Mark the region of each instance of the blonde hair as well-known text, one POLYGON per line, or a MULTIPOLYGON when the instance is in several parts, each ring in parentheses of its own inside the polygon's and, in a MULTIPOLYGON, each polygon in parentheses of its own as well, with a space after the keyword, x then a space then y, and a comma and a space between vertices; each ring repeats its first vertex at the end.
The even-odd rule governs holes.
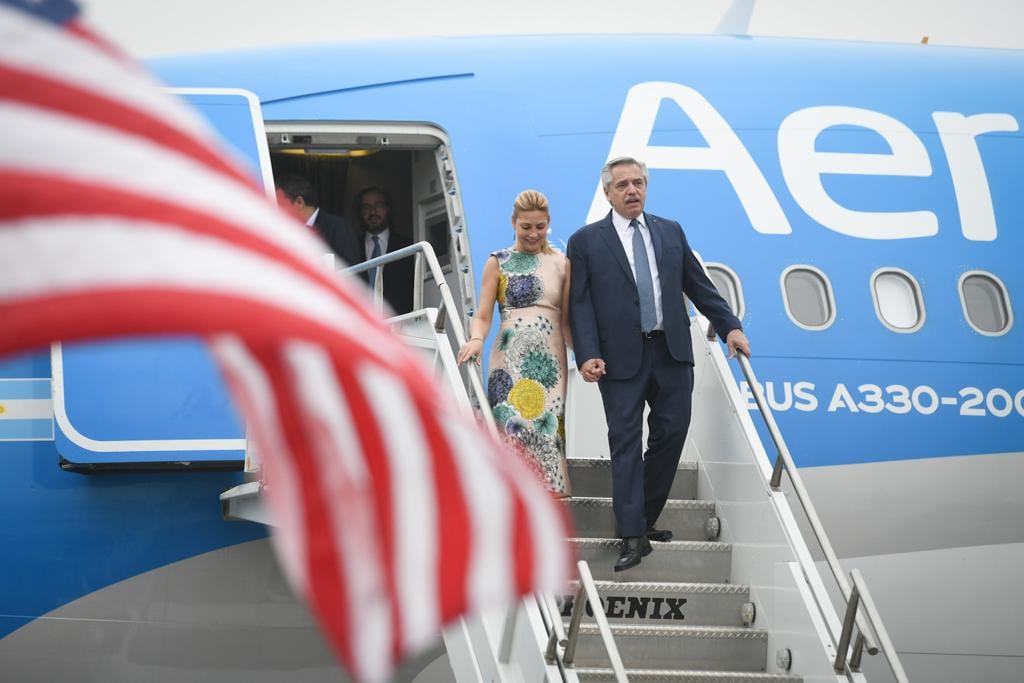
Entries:
MULTIPOLYGON (((544 194, 530 188, 519 193, 514 201, 512 217, 513 225, 520 213, 531 211, 542 211, 547 217, 549 222, 551 221, 548 200, 544 194)), ((548 254, 554 253, 554 249, 550 245, 546 237, 541 251, 548 254)))

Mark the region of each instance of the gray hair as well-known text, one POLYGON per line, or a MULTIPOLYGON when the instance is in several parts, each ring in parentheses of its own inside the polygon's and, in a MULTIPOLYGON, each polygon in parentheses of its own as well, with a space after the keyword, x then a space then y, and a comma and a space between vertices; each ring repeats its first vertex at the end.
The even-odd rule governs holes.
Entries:
POLYGON ((649 184, 650 178, 647 164, 632 157, 623 156, 611 159, 605 163, 601 170, 600 178, 603 189, 607 191, 611 185, 613 168, 620 165, 635 165, 639 167, 646 183, 649 184))

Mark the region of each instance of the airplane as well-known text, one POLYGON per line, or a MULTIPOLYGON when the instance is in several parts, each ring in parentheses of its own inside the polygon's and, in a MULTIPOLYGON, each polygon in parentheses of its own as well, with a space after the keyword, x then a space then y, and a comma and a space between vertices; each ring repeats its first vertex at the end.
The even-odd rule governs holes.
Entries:
MULTIPOLYGON (((563 246, 574 229, 607 213, 597 173, 607 159, 626 154, 645 160, 651 172, 648 211, 680 220, 716 284, 743 322, 763 389, 844 567, 863 569, 912 680, 1019 680, 1024 650, 1014 618, 1024 599, 1016 569, 1024 560, 1024 398, 1023 331, 1013 315, 1023 298, 1023 210, 1014 173, 1024 159, 1022 140, 1024 54, 1015 51, 716 36, 563 35, 358 42, 164 58, 149 63, 159 78, 199 105, 270 193, 270 171, 306 173, 321 190, 320 207, 356 219, 349 204, 360 187, 385 184, 393 195, 395 228, 433 245, 463 321, 472 316, 480 269, 490 253, 511 243, 511 199, 527 186, 545 192, 552 205, 552 242, 563 246)), ((216 495, 245 482, 245 432, 197 343, 174 341, 79 344, 17 359, 0 367, 0 405, 12 406, 0 421, 5 561, 0 592, 0 668, 17 680, 276 680, 286 672, 297 680, 338 680, 336 665, 268 554, 264 525, 223 519, 216 495), (156 362, 157 347, 176 356, 174 366, 156 362)), ((753 390, 734 368, 736 386, 753 412, 753 390)))

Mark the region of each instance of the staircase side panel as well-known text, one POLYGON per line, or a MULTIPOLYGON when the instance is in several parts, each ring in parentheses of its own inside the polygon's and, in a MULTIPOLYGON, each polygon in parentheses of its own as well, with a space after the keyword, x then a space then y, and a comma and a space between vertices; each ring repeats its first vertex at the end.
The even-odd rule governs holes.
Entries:
MULTIPOLYGON (((696 363, 692 421, 683 459, 699 459, 698 498, 715 500, 722 525, 720 541, 732 544, 732 582, 751 585, 751 599, 758 609, 754 627, 768 630, 772 635, 768 656, 768 672, 779 672, 774 653, 781 648, 788 648, 793 654, 793 671, 808 681, 836 681, 826 649, 822 645, 832 639, 820 619, 811 619, 809 612, 818 608, 804 599, 812 592, 796 585, 789 566, 798 562, 798 552, 810 558, 796 528, 788 529, 783 518, 792 520, 792 514, 781 514, 777 506, 787 506, 784 497, 772 494, 767 482, 771 472, 771 463, 757 435, 720 347, 715 343, 708 344, 701 333, 707 324, 694 323, 691 328, 696 363)), ((838 623, 833 611, 828 617, 829 622, 838 623)), ((812 576, 814 585, 820 586, 820 579, 812 576)))

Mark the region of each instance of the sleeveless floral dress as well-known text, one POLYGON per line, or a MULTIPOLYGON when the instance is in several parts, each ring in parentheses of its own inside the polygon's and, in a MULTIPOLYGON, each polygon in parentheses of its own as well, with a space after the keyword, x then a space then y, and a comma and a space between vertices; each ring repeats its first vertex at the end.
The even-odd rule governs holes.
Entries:
POLYGON ((496 423, 511 445, 525 455, 555 495, 570 496, 565 449, 564 409, 567 372, 566 349, 561 328, 561 299, 567 259, 561 252, 533 254, 520 253, 509 248, 492 253, 500 268, 497 296, 501 322, 489 359, 488 398, 496 423))

